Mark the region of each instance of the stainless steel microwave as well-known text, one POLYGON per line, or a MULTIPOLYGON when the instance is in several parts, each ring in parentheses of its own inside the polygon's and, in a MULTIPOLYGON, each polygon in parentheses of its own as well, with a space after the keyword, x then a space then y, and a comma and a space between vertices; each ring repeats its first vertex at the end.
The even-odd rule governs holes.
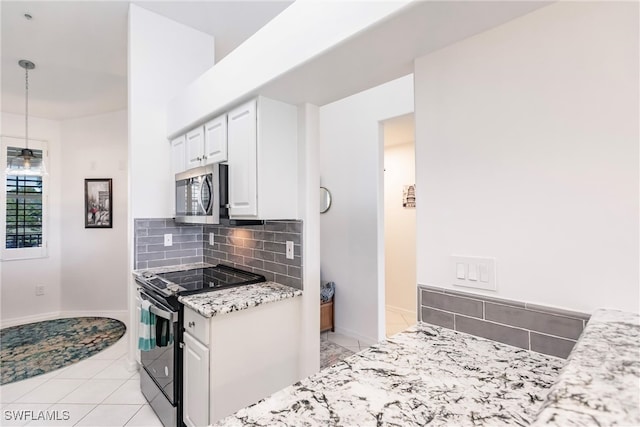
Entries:
POLYGON ((228 199, 227 194, 228 166, 224 164, 214 164, 191 169, 175 175, 175 220, 179 223, 204 224, 219 224, 222 219, 228 219, 228 199))

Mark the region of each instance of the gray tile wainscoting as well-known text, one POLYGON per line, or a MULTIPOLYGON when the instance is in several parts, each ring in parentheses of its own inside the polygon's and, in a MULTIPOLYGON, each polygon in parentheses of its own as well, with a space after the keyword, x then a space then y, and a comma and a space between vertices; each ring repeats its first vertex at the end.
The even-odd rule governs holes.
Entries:
POLYGON ((204 247, 204 262, 215 264, 221 263, 249 270, 264 275, 267 279, 302 290, 302 221, 265 221, 265 225, 249 226, 231 226, 216 225, 204 227, 205 242, 204 247), (294 259, 286 259, 286 241, 294 241, 294 259), (215 237, 214 246, 209 245, 208 236, 210 232, 214 233, 215 237))
POLYGON ((517 301, 502 299, 481 295, 422 285, 418 285, 419 316, 422 321, 493 340, 525 349, 563 358, 568 356, 590 316, 587 314, 548 307, 517 301))
POLYGON ((203 261, 204 242, 203 237, 203 226, 176 224, 173 219, 134 219, 134 234, 135 244, 134 261, 135 269, 142 269, 199 262, 203 261), (164 246, 164 234, 173 234, 172 241, 172 246, 164 246))

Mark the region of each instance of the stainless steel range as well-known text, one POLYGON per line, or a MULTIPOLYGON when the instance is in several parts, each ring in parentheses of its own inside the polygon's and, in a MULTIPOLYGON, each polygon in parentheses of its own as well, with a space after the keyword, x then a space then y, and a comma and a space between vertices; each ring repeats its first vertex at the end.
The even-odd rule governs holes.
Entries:
POLYGON ((212 291, 251 284, 265 281, 265 276, 223 265, 212 267, 162 273, 145 272, 136 276, 136 280, 140 299, 151 302, 150 312, 156 315, 156 347, 148 351, 141 351, 142 368, 140 375, 142 392, 162 422, 165 427, 182 427, 182 348, 174 343, 182 343, 183 306, 178 302, 178 296, 212 291), (158 338, 172 336, 172 340, 158 338))

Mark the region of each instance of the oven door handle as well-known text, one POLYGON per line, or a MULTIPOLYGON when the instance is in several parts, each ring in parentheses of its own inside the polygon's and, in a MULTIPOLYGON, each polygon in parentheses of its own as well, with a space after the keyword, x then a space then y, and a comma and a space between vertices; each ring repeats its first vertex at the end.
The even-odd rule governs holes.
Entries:
POLYGON ((139 292, 140 298, 151 302, 153 304, 149 307, 149 311, 154 314, 170 321, 173 323, 177 322, 178 313, 173 311, 163 310, 157 307, 160 305, 156 300, 145 293, 139 292))
POLYGON ((158 316, 168 320, 173 323, 177 321, 177 313, 175 312, 170 312, 163 310, 159 309, 152 305, 150 308, 150 312, 158 316))

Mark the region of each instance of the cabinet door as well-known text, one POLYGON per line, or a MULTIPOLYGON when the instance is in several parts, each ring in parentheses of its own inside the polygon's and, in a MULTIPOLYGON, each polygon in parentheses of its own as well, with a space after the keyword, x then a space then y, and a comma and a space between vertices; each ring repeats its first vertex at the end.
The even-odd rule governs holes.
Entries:
POLYGON ((230 217, 247 216, 257 216, 257 130, 256 101, 252 100, 228 113, 228 152, 229 174, 229 193, 230 217))
POLYGON ((187 136, 183 135, 171 141, 171 156, 172 172, 174 175, 178 173, 182 172, 186 170, 186 151, 185 145, 186 137, 187 136))
POLYGON ((212 120, 204 125, 204 140, 205 144, 204 157, 204 163, 207 164, 218 163, 227 161, 227 117, 226 114, 212 120))
POLYGON ((186 426, 191 427, 200 427, 209 425, 209 349, 193 337, 188 333, 184 333, 183 336, 184 345, 183 350, 183 420, 186 426))
POLYGON ((187 133, 186 138, 186 165, 188 169, 201 166, 204 149, 204 137, 203 126, 199 126, 199 127, 187 133))

